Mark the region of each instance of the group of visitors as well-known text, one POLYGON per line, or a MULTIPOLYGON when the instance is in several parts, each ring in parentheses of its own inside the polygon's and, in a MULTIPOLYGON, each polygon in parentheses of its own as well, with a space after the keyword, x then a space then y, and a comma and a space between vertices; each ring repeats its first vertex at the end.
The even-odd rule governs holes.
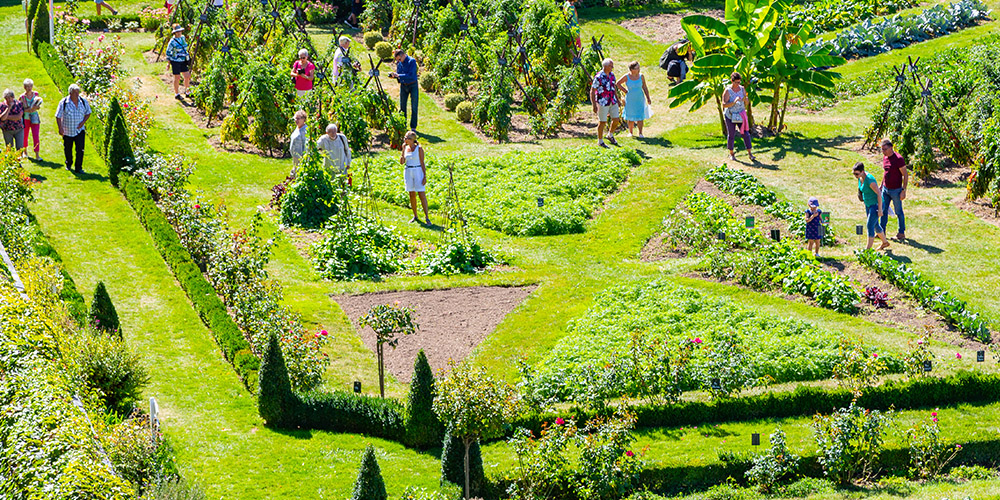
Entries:
POLYGON ((858 198, 866 207, 866 225, 868 240, 867 248, 872 248, 876 236, 882 241, 879 251, 890 246, 886 235, 886 229, 890 212, 890 200, 892 204, 892 210, 898 218, 898 229, 895 239, 899 241, 905 240, 906 225, 902 202, 906 199, 906 191, 909 181, 909 172, 901 155, 894 150, 893 142, 885 138, 880 145, 883 156, 883 179, 880 187, 872 174, 865 172, 864 162, 858 162, 853 169, 853 175, 858 181, 858 198))
POLYGON ((624 116, 630 135, 637 131, 638 137, 642 138, 644 121, 652 116, 650 95, 645 78, 640 71, 640 64, 636 61, 629 63, 629 72, 617 80, 613 72, 614 64, 611 59, 605 59, 602 63, 602 70, 593 78, 590 95, 594 113, 598 115, 598 146, 607 148, 605 140, 613 145, 618 145, 614 135, 619 126, 622 108, 624 108, 624 116))
POLYGON ((0 104, 0 130, 2 130, 5 145, 20 151, 27 144, 29 135, 33 135, 33 144, 36 159, 40 159, 40 142, 39 135, 40 125, 39 110, 42 105, 42 99, 34 89, 34 83, 30 78, 23 81, 24 92, 17 96, 13 90, 8 88, 3 91, 3 100, 0 104))

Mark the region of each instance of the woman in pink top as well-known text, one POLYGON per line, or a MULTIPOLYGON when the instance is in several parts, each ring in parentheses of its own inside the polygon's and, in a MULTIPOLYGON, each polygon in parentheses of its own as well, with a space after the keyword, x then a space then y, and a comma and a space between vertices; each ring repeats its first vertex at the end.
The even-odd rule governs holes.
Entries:
POLYGON ((313 89, 314 81, 315 65, 308 58, 309 54, 306 49, 301 49, 298 54, 299 58, 293 64, 291 74, 295 79, 295 86, 298 97, 302 97, 308 92, 313 89))

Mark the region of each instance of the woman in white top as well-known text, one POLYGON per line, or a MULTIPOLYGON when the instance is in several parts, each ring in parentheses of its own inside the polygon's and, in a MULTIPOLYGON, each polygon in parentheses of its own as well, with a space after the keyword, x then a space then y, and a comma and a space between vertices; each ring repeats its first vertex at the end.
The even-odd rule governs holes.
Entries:
POLYGON ((428 210, 428 204, 425 193, 426 177, 426 171, 423 148, 417 143, 417 134, 413 131, 409 131, 405 134, 400 163, 404 165, 404 178, 405 188, 409 195, 413 218, 410 222, 420 223, 416 206, 416 199, 419 194, 425 216, 426 224, 430 225, 428 210))

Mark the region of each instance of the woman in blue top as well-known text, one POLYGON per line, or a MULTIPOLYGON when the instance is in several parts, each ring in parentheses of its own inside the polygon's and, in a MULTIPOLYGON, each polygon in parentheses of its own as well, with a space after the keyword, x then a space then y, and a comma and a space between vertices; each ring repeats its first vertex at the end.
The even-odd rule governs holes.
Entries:
POLYGON ((633 127, 638 126, 638 137, 642 138, 644 121, 652 116, 648 106, 651 102, 644 75, 640 75, 640 65, 638 61, 634 61, 629 64, 629 72, 617 81, 618 88, 625 94, 624 118, 627 122, 630 135, 633 135, 633 127))
POLYGON ((857 162, 853 169, 853 175, 858 181, 858 193, 859 201, 863 202, 866 208, 868 240, 867 248, 871 250, 876 234, 882 243, 878 250, 887 249, 890 245, 885 236, 884 230, 879 223, 879 219, 882 214, 882 206, 881 191, 875 178, 870 174, 865 172, 863 162, 857 162))
POLYGON ((185 29, 178 24, 174 24, 172 30, 173 37, 170 40, 166 49, 166 54, 173 77, 173 88, 175 92, 175 99, 181 100, 181 95, 179 91, 179 82, 182 74, 184 78, 185 94, 189 93, 190 85, 190 71, 189 62, 188 45, 183 33, 185 29))

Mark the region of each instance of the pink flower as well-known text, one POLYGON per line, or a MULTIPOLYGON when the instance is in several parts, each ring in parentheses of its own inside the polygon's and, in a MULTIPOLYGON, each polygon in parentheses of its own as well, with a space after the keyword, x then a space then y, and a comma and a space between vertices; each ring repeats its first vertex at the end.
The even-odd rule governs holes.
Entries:
POLYGON ((316 338, 320 338, 322 336, 318 333, 316 334, 315 335, 316 338))
POLYGON ((936 411, 934 412, 932 412, 931 415, 933 417, 937 417, 938 415, 936 411))
POLYGON ((197 204, 193 207, 196 209, 200 209, 200 205, 198 204, 197 204))
POLYGON ((700 344, 703 342, 701 338, 699 337, 697 337, 692 341, 696 344, 700 344))
POLYGON ((98 37, 98 42, 103 42, 103 41, 105 37, 103 34, 98 37))
POLYGON ((103 54, 103 50, 102 49, 98 49, 96 54, 99 56, 101 56, 103 54))
POLYGON ((877 359, 878 358, 878 354, 876 353, 873 354, 873 359, 877 359))
POLYGON ((921 339, 922 340, 918 340, 917 344, 919 345, 923 345, 924 343, 925 342, 921 339))
POLYGON ((960 353, 956 353, 956 357, 957 359, 961 359, 962 357, 960 353))
POLYGON ((327 336, 328 334, 329 333, 325 330, 321 330, 320 333, 323 336, 327 336))
POLYGON ((635 454, 631 451, 629 450, 625 453, 627 457, 633 457, 634 455, 635 454))
POLYGON ((958 444, 957 443, 956 448, 957 450, 961 450, 962 449, 962 445, 958 444))
POLYGON ((565 424, 565 420, 563 418, 559 417, 557 417, 556 421, 555 419, 555 424, 560 426, 565 424))
POLYGON ((931 420, 936 423, 938 422, 938 417, 937 419, 936 417, 931 420))

